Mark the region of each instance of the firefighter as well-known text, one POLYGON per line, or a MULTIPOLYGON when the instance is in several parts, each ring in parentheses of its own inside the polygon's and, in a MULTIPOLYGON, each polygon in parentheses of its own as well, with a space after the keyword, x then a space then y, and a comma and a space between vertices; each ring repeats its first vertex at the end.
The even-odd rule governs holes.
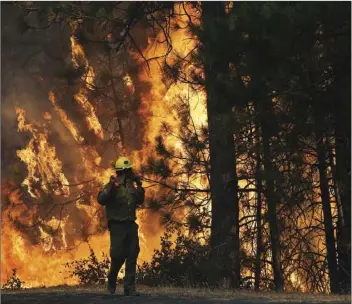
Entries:
POLYGON ((116 160, 114 167, 117 176, 111 176, 110 180, 98 194, 98 202, 105 207, 108 223, 108 228, 110 232, 110 251, 111 263, 110 270, 108 274, 108 289, 109 293, 114 294, 116 289, 117 276, 124 262, 125 264, 124 291, 125 295, 135 296, 139 295, 135 287, 136 265, 138 255, 140 250, 138 232, 138 224, 135 222, 136 218, 136 208, 143 204, 145 192, 140 179, 132 170, 133 165, 128 157, 121 157, 116 160))

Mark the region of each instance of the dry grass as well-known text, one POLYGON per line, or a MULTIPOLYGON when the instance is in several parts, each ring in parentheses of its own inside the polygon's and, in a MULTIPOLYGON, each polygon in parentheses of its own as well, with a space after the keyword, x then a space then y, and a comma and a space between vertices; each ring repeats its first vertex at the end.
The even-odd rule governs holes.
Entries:
MULTIPOLYGON (((266 292, 258 292, 242 290, 212 290, 205 288, 187 288, 165 287, 156 287, 138 286, 138 290, 142 293, 154 296, 189 297, 200 297, 215 300, 227 300, 229 299, 243 301, 263 302, 267 303, 274 302, 283 302, 288 303, 292 302, 309 303, 351 303, 351 295, 331 295, 300 293, 288 293, 266 292)), ((2 290, 2 294, 25 293, 49 293, 72 294, 92 293, 97 294, 105 294, 106 292, 105 286, 60 286, 58 287, 25 289, 17 291, 2 290)))

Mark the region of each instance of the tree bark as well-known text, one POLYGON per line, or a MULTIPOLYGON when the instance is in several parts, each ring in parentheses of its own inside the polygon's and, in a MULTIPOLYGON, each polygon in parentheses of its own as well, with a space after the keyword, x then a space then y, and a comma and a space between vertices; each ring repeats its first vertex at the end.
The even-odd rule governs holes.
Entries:
POLYGON ((334 228, 332 218, 331 207, 329 193, 329 189, 328 180, 326 174, 327 165, 326 164, 325 150, 325 146, 323 142, 323 134, 318 125, 317 127, 318 120, 316 118, 315 123, 315 132, 317 145, 318 165, 320 181, 320 187, 322 202, 324 222, 325 231, 325 235, 327 254, 327 258, 329 271, 330 285, 330 289, 333 294, 339 292, 339 287, 337 266, 336 253, 334 232, 334 228))
POLYGON ((349 248, 348 244, 350 244, 350 231, 345 230, 347 226, 345 222, 346 215, 344 214, 344 210, 341 199, 339 182, 337 178, 336 169, 334 162, 334 159, 331 144, 327 137, 327 146, 329 150, 329 161, 332 174, 333 183, 338 215, 337 228, 336 238, 337 242, 337 246, 338 264, 339 274, 340 288, 344 291, 350 291, 350 285, 347 285, 350 280, 350 259, 348 248, 349 248))
POLYGON ((263 188, 261 176, 261 168, 262 164, 261 159, 260 134, 259 128, 259 124, 256 124, 256 152, 257 156, 256 165, 256 172, 257 194, 256 219, 257 231, 256 245, 257 249, 256 253, 255 272, 255 281, 254 286, 256 291, 259 291, 260 287, 261 263, 261 257, 263 249, 262 246, 262 213, 261 215, 262 209, 262 188, 263 188))
POLYGON ((231 126, 232 108, 226 93, 226 81, 229 76, 229 60, 222 55, 223 40, 219 37, 227 35, 228 27, 223 2, 202 2, 202 18, 203 32, 200 36, 200 40, 203 45, 203 52, 205 83, 205 88, 207 95, 207 107, 209 138, 210 162, 210 179, 212 218, 210 245, 212 249, 210 258, 212 264, 210 278, 210 285, 220 286, 224 280, 233 287, 239 287, 240 281, 239 238, 239 221, 238 190, 236 171, 235 146, 233 134, 231 126))
POLYGON ((277 210, 276 206, 278 199, 276 196, 274 182, 274 170, 271 161, 272 161, 269 138, 270 136, 267 123, 267 119, 262 119, 261 121, 263 144, 263 149, 264 159, 263 159, 265 174, 266 186, 265 191, 268 207, 268 220, 269 224, 270 238, 272 254, 272 264, 274 276, 274 283, 276 291, 283 291, 284 287, 284 283, 281 266, 281 254, 280 239, 280 235, 277 217, 277 210))
POLYGON ((339 272, 341 284, 341 289, 348 292, 351 288, 351 147, 350 143, 351 135, 351 128, 350 117, 345 117, 350 115, 351 111, 351 105, 349 101, 345 110, 341 107, 341 99, 336 101, 334 117, 335 123, 336 170, 334 178, 338 186, 340 197, 342 215, 340 225, 340 231, 338 241, 338 252, 339 272))

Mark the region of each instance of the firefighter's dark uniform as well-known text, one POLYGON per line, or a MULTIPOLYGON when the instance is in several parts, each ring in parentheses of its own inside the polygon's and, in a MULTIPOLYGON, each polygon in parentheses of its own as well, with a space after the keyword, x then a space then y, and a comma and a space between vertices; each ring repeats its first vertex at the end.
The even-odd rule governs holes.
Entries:
POLYGON ((125 266, 124 289, 125 293, 135 292, 135 286, 136 264, 138 255, 140 250, 139 245, 138 230, 138 226, 135 221, 136 219, 136 208, 142 204, 144 200, 144 190, 140 185, 136 187, 133 184, 133 180, 120 175, 116 180, 119 186, 115 187, 112 183, 108 183, 98 195, 98 202, 105 206, 108 222, 108 226, 110 233, 110 245, 111 267, 108 276, 108 282, 109 286, 114 286, 112 293, 115 291, 117 275, 125 261, 125 266))

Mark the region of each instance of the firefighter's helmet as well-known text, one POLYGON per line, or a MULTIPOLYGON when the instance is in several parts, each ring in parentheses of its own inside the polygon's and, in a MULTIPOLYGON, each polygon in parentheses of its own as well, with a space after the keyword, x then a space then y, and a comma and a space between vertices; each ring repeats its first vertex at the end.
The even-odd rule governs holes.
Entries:
POLYGON ((125 157, 119 157, 116 161, 114 167, 116 171, 120 171, 134 167, 133 166, 133 165, 129 158, 125 157))

